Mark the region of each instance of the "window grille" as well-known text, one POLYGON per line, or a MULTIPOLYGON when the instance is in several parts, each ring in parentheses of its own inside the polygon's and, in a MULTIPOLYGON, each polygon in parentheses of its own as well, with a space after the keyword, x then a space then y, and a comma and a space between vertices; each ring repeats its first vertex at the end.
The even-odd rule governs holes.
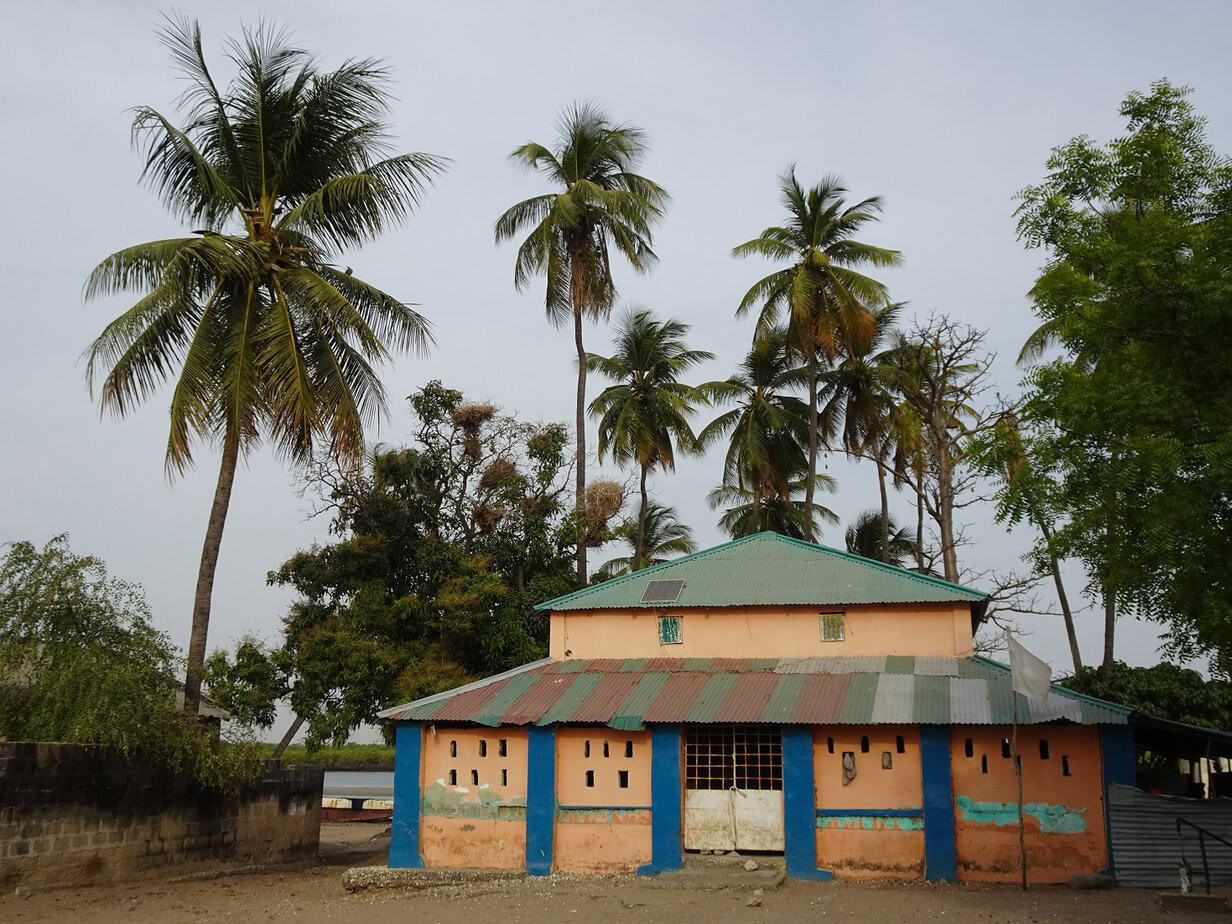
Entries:
POLYGON ((844 613, 824 613, 820 615, 821 641, 844 641, 844 613))
POLYGON ((659 641, 661 645, 682 643, 682 631, 681 618, 677 616, 661 616, 658 620, 659 641))
POLYGON ((686 788, 697 790, 727 790, 733 788, 751 790, 783 790, 781 729, 777 726, 743 725, 688 726, 686 733, 686 788))

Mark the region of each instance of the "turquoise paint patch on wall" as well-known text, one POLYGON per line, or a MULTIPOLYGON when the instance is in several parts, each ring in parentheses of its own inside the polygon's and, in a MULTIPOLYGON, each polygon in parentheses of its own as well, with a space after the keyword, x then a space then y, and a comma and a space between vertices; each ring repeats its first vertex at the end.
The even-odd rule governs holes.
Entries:
POLYGON ((567 823, 634 823, 649 824, 651 819, 650 810, 642 808, 579 808, 557 807, 556 816, 558 820, 567 823))
POLYGON ((820 829, 847 829, 915 831, 924 829, 923 817, 888 817, 884 816, 851 814, 852 815, 833 815, 817 816, 816 827, 820 829))
MULTIPOLYGON (((1023 804, 1023 815, 1036 819, 1043 833, 1070 834, 1086 831, 1086 808, 1078 809, 1066 806, 1035 802, 1023 804)), ((965 796, 956 796, 955 805, 961 812, 964 820, 979 823, 990 823, 998 826, 1017 825, 1018 821, 1017 803, 975 801, 965 796)))
POLYGON ((526 815, 525 798, 506 799, 488 790, 486 785, 474 788, 452 787, 436 782, 425 790, 423 800, 423 815, 434 816, 495 820, 523 820, 526 815))

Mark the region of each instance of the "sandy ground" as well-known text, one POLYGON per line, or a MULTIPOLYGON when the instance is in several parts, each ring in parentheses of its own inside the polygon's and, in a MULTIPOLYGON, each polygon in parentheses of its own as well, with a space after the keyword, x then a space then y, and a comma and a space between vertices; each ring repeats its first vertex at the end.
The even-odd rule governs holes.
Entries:
POLYGON ((883 922, 928 920, 996 922, 1157 922, 1164 918, 1154 891, 1129 889, 1077 892, 1064 887, 1033 887, 1027 894, 1008 886, 941 885, 882 883, 810 883, 791 881, 760 897, 761 906, 749 907, 749 890, 715 892, 656 888, 635 877, 594 878, 555 876, 549 879, 474 884, 441 891, 375 890, 350 894, 341 887, 341 873, 349 866, 384 863, 387 838, 371 838, 381 827, 363 824, 323 824, 321 864, 305 870, 231 876, 212 880, 171 883, 155 882, 0 896, 0 922, 72 921, 107 922, 194 922, 232 920, 259 924, 269 921, 439 922, 443 924, 477 924, 489 921, 530 924, 555 921, 608 923, 629 921, 713 924, 724 920, 883 922))

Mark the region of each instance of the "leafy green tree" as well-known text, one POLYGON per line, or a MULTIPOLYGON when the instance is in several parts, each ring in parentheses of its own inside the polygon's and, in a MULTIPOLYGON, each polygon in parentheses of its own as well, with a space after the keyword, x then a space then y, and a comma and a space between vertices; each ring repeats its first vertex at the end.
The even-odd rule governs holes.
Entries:
POLYGON ((1219 672, 1232 671, 1232 450, 1232 272, 1232 163, 1213 149, 1184 89, 1159 81, 1147 92, 1131 92, 1120 106, 1126 132, 1105 146, 1081 136, 1052 151, 1044 181, 1024 189, 1017 214, 1020 238, 1048 258, 1030 294, 1041 327, 1029 343, 1028 358, 1051 346, 1060 355, 1030 372, 1023 422, 1045 470, 1056 472, 1060 506, 1067 518, 1054 537, 1059 552, 1079 556, 1105 604, 1105 680, 1115 670, 1112 649, 1115 618, 1124 613, 1157 620, 1169 627, 1169 652, 1184 657, 1211 654, 1219 672))
POLYGON ((640 503, 632 569, 638 570, 646 566, 648 498, 647 479, 650 469, 675 470, 675 450, 693 451, 697 440, 688 421, 699 397, 694 388, 679 381, 679 376, 703 361, 714 358, 710 352, 688 349, 684 341, 690 326, 675 320, 657 321, 648 310, 630 310, 619 321, 614 340, 615 351, 611 357, 587 354, 587 367, 616 383, 603 390, 590 405, 590 414, 598 418, 599 460, 609 453, 618 464, 635 463, 639 468, 640 503))
MULTIPOLYGON (((822 432, 835 435, 834 443, 851 457, 872 459, 877 471, 881 508, 881 538, 874 546, 889 564, 892 548, 887 479, 894 467, 895 445, 914 443, 919 420, 898 395, 897 388, 902 379, 897 375, 895 322, 902 305, 894 304, 873 310, 874 330, 871 336, 857 338, 847 344, 833 365, 821 374, 819 396, 822 432)), ((902 466, 894 477, 898 483, 902 466)))
MULTIPOLYGON (((807 370, 796 365, 787 346, 787 333, 781 329, 770 329, 759 335, 734 375, 725 380, 708 382, 698 387, 698 392, 713 404, 735 406, 723 412, 702 430, 697 440, 703 449, 723 440, 727 440, 721 495, 750 506, 751 521, 739 529, 754 533, 762 530, 763 501, 769 497, 789 495, 789 481, 807 466, 808 407, 791 392, 804 384, 807 370), (752 504, 747 498, 761 499, 752 504)), ((812 534, 811 527, 801 533, 812 534)))
POLYGON ((362 471, 319 465, 311 477, 321 499, 318 513, 331 516, 333 542, 296 553, 268 576, 271 583, 292 588, 298 594, 284 620, 282 641, 272 650, 243 640, 233 653, 217 652, 210 660, 209 691, 222 704, 256 718, 262 704, 285 696, 297 718, 284 743, 306 722, 309 747, 344 743, 351 732, 389 704, 419 698, 544 656, 548 623, 533 605, 577 588, 573 564, 579 535, 596 547, 611 539, 610 520, 617 515, 623 498, 619 486, 597 481, 591 485, 583 524, 568 502, 571 470, 568 431, 559 424, 534 425, 500 413, 491 404, 467 402, 461 392, 433 381, 409 397, 418 422, 410 446, 376 451, 362 471))
POLYGON ((354 460, 362 453, 364 426, 385 413, 385 391, 373 367, 393 350, 424 349, 430 340, 428 322, 405 303, 333 264, 341 250, 362 245, 407 217, 444 163, 433 155, 389 153, 387 70, 374 60, 352 60, 328 72, 280 31, 264 24, 227 45, 237 76, 221 89, 207 66, 197 25, 174 19, 160 34, 185 82, 181 126, 150 107, 137 107, 132 133, 145 155, 144 179, 174 216, 196 230, 187 236, 135 245, 110 255, 93 271, 86 286, 86 298, 137 291, 140 300, 108 325, 87 350, 87 379, 92 393, 98 384, 103 409, 124 417, 174 376, 166 460, 169 475, 181 474, 191 464, 197 443, 221 446, 221 464, 201 557, 194 601, 184 706, 191 713, 198 703, 216 565, 238 459, 266 440, 286 459, 300 464, 322 448, 354 460))
MULTIPOLYGON (((644 131, 631 125, 613 122, 605 112, 590 103, 578 103, 564 113, 557 124, 558 138, 552 147, 529 141, 510 154, 512 161, 543 176, 558 190, 515 203, 497 221, 493 230, 497 244, 528 231, 515 260, 514 285, 521 292, 534 276, 546 276, 545 304, 548 320, 559 328, 572 320, 577 357, 575 507, 580 518, 586 507, 586 394, 587 356, 583 341, 583 319, 603 320, 608 317, 616 299, 609 254, 615 249, 639 272, 647 272, 657 260, 652 248, 652 227, 661 216, 670 197, 662 187, 636 172, 647 151, 644 131)), ((577 543, 577 575, 579 583, 586 583, 587 542, 577 543)))
MULTIPOLYGON (((697 550, 691 528, 680 521, 675 508, 650 501, 646 507, 644 548, 642 553, 646 566, 661 564, 675 556, 690 554, 697 550)), ((638 520, 623 522, 614 532, 616 538, 624 542, 632 553, 628 556, 611 559, 600 568, 596 576, 605 579, 630 573, 637 556, 638 520)))
MULTIPOLYGON (((794 538, 809 540, 809 531, 818 519, 830 523, 838 523, 838 517, 832 510, 815 502, 809 507, 806 489, 807 472, 801 469, 795 472, 794 476, 777 473, 774 481, 763 485, 761 494, 756 494, 749 488, 737 484, 725 483, 712 490, 706 498, 711 509, 723 509, 718 525, 734 539, 769 530, 794 538)), ((830 476, 818 474, 815 487, 830 492, 836 491, 836 484, 830 476)))
MULTIPOLYGON (((747 291, 736 312, 739 317, 760 302, 759 333, 786 322, 789 346, 806 364, 809 412, 808 449, 805 508, 812 508, 816 484, 819 431, 817 391, 820 359, 832 364, 845 342, 873 336, 876 328, 869 308, 887 302, 885 286, 855 269, 863 266, 888 267, 901 263, 900 252, 858 242, 854 237, 864 225, 877 219, 881 206, 880 197, 871 197, 848 207, 845 198, 847 190, 838 176, 828 176, 807 191, 798 183, 793 165, 780 178, 781 201, 788 215, 785 225, 767 227, 760 236, 732 248, 734 257, 757 256, 789 264, 758 281, 747 291)), ((806 522, 805 539, 813 540, 813 527, 806 522)))
POLYGON ((230 789, 259 775, 263 760, 253 741, 223 739, 176 706, 181 658, 165 634, 155 628, 141 587, 109 576, 101 559, 73 554, 66 535, 59 535, 40 549, 28 541, 9 544, 0 560, 0 739, 94 744, 113 748, 133 759, 148 760, 192 772, 196 778, 209 785, 230 789))
POLYGON ((845 541, 847 552, 901 567, 905 561, 916 555, 918 539, 908 527, 899 527, 890 517, 888 548, 882 545, 885 540, 885 516, 880 510, 869 510, 859 514, 846 530, 845 541))
POLYGON ((1162 662, 1152 667, 1131 667, 1117 660, 1108 675, 1101 669, 1087 667, 1060 681, 1061 685, 1078 692, 1116 702, 1155 717, 1216 729, 1232 728, 1232 685, 1225 681, 1207 681, 1197 671, 1162 662))

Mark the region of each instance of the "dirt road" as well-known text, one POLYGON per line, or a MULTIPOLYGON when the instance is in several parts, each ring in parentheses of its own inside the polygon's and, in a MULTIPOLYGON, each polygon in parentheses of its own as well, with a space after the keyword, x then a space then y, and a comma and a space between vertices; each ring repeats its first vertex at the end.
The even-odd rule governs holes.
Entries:
POLYGON ((167 924, 213 921, 273 922, 353 921, 369 924, 415 921, 466 924, 494 921, 511 924, 653 922, 712 924, 728 920, 779 922, 799 921, 902 922, 925 920, 997 922, 1157 922, 1164 918, 1153 891, 1128 889, 1076 892, 1064 887, 1036 887, 1025 895, 1014 887, 873 883, 810 883, 791 881, 760 897, 761 906, 749 907, 750 891, 689 891, 654 888, 636 877, 587 878, 567 877, 469 885, 438 893, 401 890, 372 890, 351 894, 341 888, 341 872, 348 866, 383 863, 386 840, 369 840, 375 828, 365 825, 324 825, 322 830, 323 864, 303 871, 232 876, 215 880, 172 883, 155 882, 0 896, 0 922, 87 921, 93 923, 167 924))

